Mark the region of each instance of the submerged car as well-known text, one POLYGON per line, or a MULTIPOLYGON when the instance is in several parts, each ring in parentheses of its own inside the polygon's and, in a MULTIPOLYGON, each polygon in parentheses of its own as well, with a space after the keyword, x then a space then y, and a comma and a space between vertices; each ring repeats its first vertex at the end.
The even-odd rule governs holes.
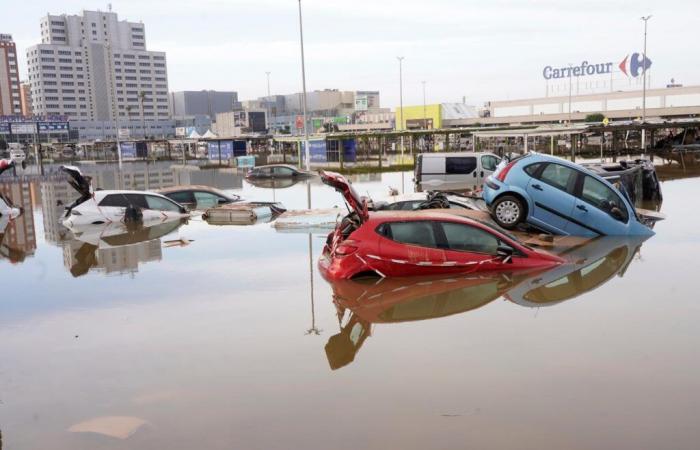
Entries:
POLYGON ((369 275, 384 277, 468 273, 479 271, 549 267, 562 263, 562 258, 521 245, 516 239, 485 223, 469 218, 441 212, 437 210, 409 211, 369 212, 366 203, 342 175, 331 172, 321 172, 322 181, 343 194, 350 211, 328 236, 319 265, 322 275, 327 279, 349 279, 369 275))
POLYGON ((483 197, 497 224, 506 229, 512 229, 525 222, 535 227, 554 234, 582 236, 620 235, 632 235, 649 236, 655 233, 640 221, 633 205, 627 196, 601 177, 583 167, 560 158, 536 153, 528 153, 499 166, 484 184, 483 197))
POLYGON ((69 176, 69 184, 81 195, 78 199, 66 208, 63 225, 70 228, 75 225, 92 224, 102 224, 112 222, 167 220, 174 217, 189 217, 189 213, 185 207, 162 195, 152 192, 121 190, 93 190, 90 177, 84 176, 78 168, 73 166, 61 166, 62 170, 69 176))
POLYGON ((301 170, 292 165, 282 164, 260 166, 249 170, 246 175, 246 178, 251 179, 287 179, 304 178, 314 176, 311 172, 301 170))
POLYGON ((161 189, 156 192, 161 194, 182 205, 191 206, 198 209, 210 208, 218 205, 234 203, 242 201, 241 197, 236 195, 230 194, 212 187, 199 185, 188 185, 186 186, 178 186, 161 189))
POLYGON ((384 200, 378 201, 371 201, 368 205, 369 209, 375 211, 411 211, 427 209, 445 209, 468 210, 475 210, 480 209, 474 199, 464 196, 451 193, 436 191, 427 191, 407 194, 393 195, 384 200))

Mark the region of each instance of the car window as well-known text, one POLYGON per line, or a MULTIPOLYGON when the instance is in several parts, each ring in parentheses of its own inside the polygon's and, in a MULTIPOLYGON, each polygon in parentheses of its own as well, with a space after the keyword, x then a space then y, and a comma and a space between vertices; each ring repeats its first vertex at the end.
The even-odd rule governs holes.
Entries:
POLYGON ((141 208, 147 208, 147 207, 143 194, 123 193, 117 194, 108 194, 99 204, 100 207, 118 207, 125 208, 131 205, 141 208))
POLYGON ((609 214, 614 206, 622 212, 623 216, 622 221, 626 222, 628 218, 627 209, 619 195, 603 183, 596 179, 587 175, 584 179, 581 195, 582 200, 609 214))
POLYGON ((526 166, 524 169, 525 172, 532 177, 533 175, 534 177, 536 173, 540 167, 541 167, 542 163, 536 163, 526 166))
POLYGON ((446 163, 445 174, 469 174, 475 170, 477 165, 476 157, 446 157, 446 163))
POLYGON ((540 175, 539 179, 544 182, 566 192, 570 179, 576 175, 576 171, 568 167, 559 164, 549 163, 544 169, 540 175))
POLYGON ((148 209, 165 211, 180 212, 180 207, 171 201, 167 199, 151 195, 146 195, 146 200, 148 207, 148 209))
POLYGON ((448 249, 453 250, 483 253, 495 255, 499 246, 499 242, 498 238, 488 232, 473 226, 463 224, 448 222, 442 222, 441 224, 447 243, 448 249))
POLYGON ((215 194, 209 192, 199 191, 194 191, 194 195, 197 205, 215 205, 219 203, 219 200, 226 200, 225 198, 215 194))
POLYGON ((285 167, 274 167, 273 169, 273 173, 278 176, 292 176, 295 172, 289 168, 285 167))
POLYGON ((498 164, 499 160, 498 158, 492 155, 485 155, 481 157, 481 161, 482 167, 485 170, 494 171, 496 168, 498 164))
POLYGON ((411 222, 396 222, 388 223, 384 225, 382 234, 391 239, 398 242, 426 247, 436 248, 437 244, 433 229, 433 224, 429 221, 413 221, 411 222))
POLYGON ((179 203, 193 203, 194 199, 192 193, 189 191, 181 191, 179 192, 173 192, 166 194, 167 197, 179 203))

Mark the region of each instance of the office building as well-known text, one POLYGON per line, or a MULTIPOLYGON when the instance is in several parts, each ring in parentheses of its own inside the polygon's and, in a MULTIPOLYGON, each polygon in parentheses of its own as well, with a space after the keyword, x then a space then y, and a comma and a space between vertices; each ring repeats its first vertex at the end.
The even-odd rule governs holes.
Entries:
POLYGON ((214 121, 216 114, 233 111, 240 108, 237 91, 221 91, 203 90, 201 91, 180 91, 171 93, 171 97, 172 113, 174 117, 179 118, 198 116, 207 116, 214 121))
MULTIPOLYGON (((70 120, 103 122, 107 121, 118 122, 120 128, 128 122, 134 122, 133 128, 141 131, 142 135, 147 133, 140 123, 145 122, 167 121, 170 117, 167 65, 165 52, 147 50, 145 27, 143 23, 120 20, 115 12, 82 11, 80 15, 47 15, 41 19, 41 43, 27 49, 28 72, 34 114, 67 116, 70 120)), ((103 138, 114 138, 113 131, 103 138)))
POLYGON ((0 116, 7 116, 21 113, 21 108, 20 87, 17 60, 16 51, 16 47, 11 35, 7 34, 0 34, 0 116))

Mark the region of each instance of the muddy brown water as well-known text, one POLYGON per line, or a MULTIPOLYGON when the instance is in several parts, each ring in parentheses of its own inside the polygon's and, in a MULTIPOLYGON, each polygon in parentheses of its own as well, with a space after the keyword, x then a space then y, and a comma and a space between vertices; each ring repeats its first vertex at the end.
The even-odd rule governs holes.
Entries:
MULTIPOLYGON (((700 331, 700 306, 696 281, 700 251, 698 200, 700 177, 663 182, 665 220, 656 226, 657 235, 646 241, 606 238, 568 251, 569 268, 542 273, 510 273, 441 278, 327 284, 315 270, 324 235, 278 232, 265 223, 249 226, 211 226, 198 219, 130 234, 101 231, 76 238, 56 224, 61 202, 74 195, 62 182, 3 184, 2 189, 25 207, 26 215, 5 227, 0 252, 0 426, 2 449, 389 449, 531 449, 554 448, 581 449, 696 449, 700 440, 700 331)), ((309 191, 314 208, 341 205, 340 195, 319 183, 256 187, 229 173, 208 173, 208 182, 255 200, 279 200, 291 208, 305 208, 309 191)), ((356 178, 357 191, 380 197, 392 186, 411 190, 411 174, 390 173, 356 178)), ((166 172, 149 183, 171 183, 166 172)))

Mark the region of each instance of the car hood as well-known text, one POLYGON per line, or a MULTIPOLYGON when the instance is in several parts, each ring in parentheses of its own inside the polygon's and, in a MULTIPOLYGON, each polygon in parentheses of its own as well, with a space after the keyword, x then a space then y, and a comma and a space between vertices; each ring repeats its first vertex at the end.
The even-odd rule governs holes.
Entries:
POLYGON ((343 175, 333 172, 320 171, 320 175, 323 183, 334 188, 337 191, 341 193, 352 210, 357 213, 358 217, 364 222, 369 218, 368 210, 366 202, 355 190, 347 179, 343 175))
POLYGON ((88 196, 92 194, 92 189, 90 183, 86 177, 82 173, 78 167, 72 166, 64 165, 59 168, 69 176, 68 183, 79 193, 83 196, 88 196))

